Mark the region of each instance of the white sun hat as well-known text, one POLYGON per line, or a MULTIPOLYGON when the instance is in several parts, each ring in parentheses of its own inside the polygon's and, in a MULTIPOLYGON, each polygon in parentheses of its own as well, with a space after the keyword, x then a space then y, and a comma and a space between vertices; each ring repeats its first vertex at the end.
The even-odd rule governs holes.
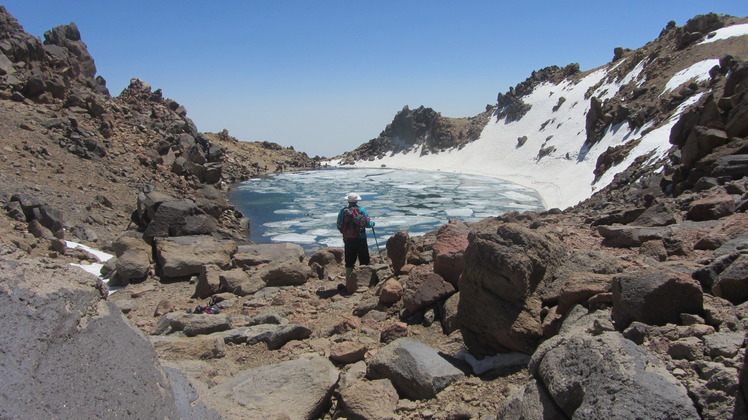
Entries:
POLYGON ((350 192, 346 197, 347 201, 350 203, 356 202, 361 200, 361 197, 356 193, 350 192))

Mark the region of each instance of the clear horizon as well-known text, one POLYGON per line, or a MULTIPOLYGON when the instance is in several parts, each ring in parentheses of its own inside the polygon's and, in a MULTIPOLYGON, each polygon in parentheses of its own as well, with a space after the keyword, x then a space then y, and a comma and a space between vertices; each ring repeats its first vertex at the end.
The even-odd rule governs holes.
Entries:
POLYGON ((336 1, 308 2, 303 1, 222 3, 190 1, 129 2, 14 0, 2 3, 26 31, 43 39, 44 32, 60 25, 75 22, 97 65, 97 74, 105 78, 111 94, 116 97, 134 76, 163 91, 165 96, 183 104, 200 131, 215 132, 225 129, 242 141, 271 141, 309 154, 332 157, 377 137, 401 108, 427 106, 448 117, 474 116, 496 102, 496 97, 543 67, 578 63, 586 71, 611 61, 615 46, 636 49, 655 39, 670 20, 681 26, 696 15, 712 12, 748 17, 748 4, 744 1, 683 1, 561 4, 557 2, 511 3, 480 1, 461 4, 443 1, 379 2, 375 4, 336 1))

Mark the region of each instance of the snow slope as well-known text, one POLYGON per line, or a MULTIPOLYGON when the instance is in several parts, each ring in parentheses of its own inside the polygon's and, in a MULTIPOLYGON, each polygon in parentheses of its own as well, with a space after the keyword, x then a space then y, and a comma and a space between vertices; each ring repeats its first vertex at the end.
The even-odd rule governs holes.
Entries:
MULTIPOLYGON (((479 138, 459 150, 455 149, 421 156, 421 147, 371 161, 356 161, 354 167, 380 167, 442 171, 472 174, 501 178, 536 190, 542 197, 547 208, 565 208, 576 204, 610 183, 615 175, 626 169, 636 157, 654 152, 653 159, 664 156, 670 148, 669 139, 670 130, 684 110, 699 99, 699 94, 683 102, 667 120, 655 127, 653 120, 632 131, 625 122, 609 128, 601 140, 587 150, 584 145, 586 137, 586 115, 590 108, 590 96, 585 94, 592 88, 592 95, 602 100, 612 98, 620 87, 632 82, 640 86, 644 81, 643 70, 648 63, 646 57, 634 65, 629 73, 618 77, 608 77, 630 56, 589 73, 576 83, 566 80, 557 85, 548 83, 541 84, 521 100, 533 107, 520 120, 507 123, 505 119, 492 119, 484 128, 479 138), (595 183, 593 173, 598 157, 610 146, 618 146, 632 140, 641 140, 624 161, 610 169, 595 183), (519 137, 526 137, 524 144, 519 145, 519 137)), ((677 72, 665 85, 663 93, 674 91, 686 83, 708 80, 710 69, 720 61, 714 58, 703 60, 677 72)), ((748 25, 734 25, 719 30, 705 42, 736 36, 748 35, 748 25)))

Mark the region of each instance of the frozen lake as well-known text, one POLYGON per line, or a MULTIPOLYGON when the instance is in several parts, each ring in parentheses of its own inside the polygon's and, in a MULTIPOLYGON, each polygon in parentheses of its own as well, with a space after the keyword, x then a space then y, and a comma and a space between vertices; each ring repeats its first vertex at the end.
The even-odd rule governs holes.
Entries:
POLYGON ((337 213, 348 204, 344 197, 350 192, 356 192, 363 198, 358 204, 365 208, 375 223, 376 241, 370 228, 368 234, 370 247, 376 250, 376 242, 382 250, 388 238, 400 230, 408 230, 411 236, 421 235, 436 229, 452 218, 473 222, 514 210, 519 211, 542 209, 542 201, 536 192, 513 183, 486 177, 437 172, 384 169, 336 169, 290 172, 252 179, 237 185, 229 194, 230 201, 250 219, 250 240, 257 243, 292 242, 300 244, 309 252, 322 247, 343 247, 342 235, 336 229, 337 213))

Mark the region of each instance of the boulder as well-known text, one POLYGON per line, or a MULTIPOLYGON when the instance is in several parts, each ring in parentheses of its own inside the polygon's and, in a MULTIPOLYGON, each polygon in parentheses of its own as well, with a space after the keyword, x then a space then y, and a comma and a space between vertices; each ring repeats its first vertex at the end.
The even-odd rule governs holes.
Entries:
POLYGON ((220 275, 222 272, 221 268, 212 264, 207 264, 200 267, 200 271, 197 277, 197 281, 195 284, 195 291, 192 298, 205 299, 210 297, 219 292, 221 284, 220 281, 220 275))
POLYGON ((407 231, 403 230, 404 231, 399 231, 388 239, 386 245, 387 255, 391 262, 393 270, 396 274, 400 271, 406 263, 411 246, 411 240, 407 231))
POLYGON ((175 201, 175 199, 169 195, 155 190, 147 192, 142 192, 138 194, 137 206, 137 210, 136 210, 139 226, 145 229, 154 217, 159 206, 164 202, 175 201))
POLYGON ((392 342, 379 350, 375 356, 368 361, 367 368, 367 377, 371 379, 390 379, 401 396, 411 399, 428 399, 432 398, 451 383, 463 377, 464 373, 453 364, 444 354, 416 340, 409 338, 402 338, 392 342))
POLYGON ((36 219, 32 219, 28 224, 28 231, 36 238, 42 239, 51 240, 55 239, 54 233, 44 226, 36 219))
POLYGON ((164 315, 159 319, 150 334, 157 335, 169 334, 179 331, 183 331, 185 335, 190 336, 203 335, 232 329, 232 325, 229 317, 223 314, 199 314, 179 313, 174 312, 164 315))
POLYGON ((184 236, 186 237, 158 238, 155 245, 157 258, 161 275, 168 278, 179 278, 199 274, 202 266, 206 264, 214 264, 224 269, 231 269, 231 257, 237 252, 237 245, 234 241, 226 240, 219 240, 209 236, 184 236))
POLYGON ((611 247, 618 247, 627 248, 640 246, 645 242, 653 240, 660 240, 672 236, 672 232, 670 228, 666 227, 650 227, 628 226, 608 226, 602 225, 597 227, 598 233, 605 238, 603 241, 603 245, 611 247))
POLYGON ((351 364, 363 360, 368 350, 368 346, 361 343, 350 341, 334 343, 330 348, 330 355, 329 357, 332 361, 344 364, 351 364))
POLYGON ((402 298, 404 289, 401 283, 397 279, 393 278, 389 278, 383 283, 378 292, 379 296, 379 302, 383 304, 390 304, 398 302, 402 298))
POLYGON ((386 419, 395 419, 399 417, 395 412, 398 402, 398 395, 396 389, 388 379, 380 379, 379 380, 367 381, 357 380, 342 389, 339 393, 339 398, 340 408, 344 417, 351 420, 386 419))
POLYGON ((736 305, 748 301, 748 253, 742 253, 736 258, 719 273, 712 287, 713 294, 728 300, 736 305))
MULTIPOLYGON (((711 166, 710 171, 711 175, 717 177, 731 177, 736 178, 743 177, 748 171, 748 154, 733 154, 731 155, 723 156, 716 159, 711 166)), ((744 112, 748 111, 748 107, 744 107, 744 112)))
POLYGON ((40 205, 42 206, 32 208, 33 218, 37 220, 45 227, 55 234, 63 230, 64 224, 64 218, 62 212, 48 205, 40 205))
POLYGON ((150 272, 151 265, 150 256, 148 253, 140 249, 133 249, 126 251, 117 257, 116 265, 115 266, 117 277, 121 285, 125 285, 135 281, 141 281, 147 277, 150 272))
POLYGON ((672 225, 678 222, 674 212, 669 208, 663 204, 657 204, 649 207, 634 220, 633 224, 637 226, 642 226, 651 227, 672 225))
POLYGON ((611 288, 612 275, 589 273, 579 272, 572 274, 565 279, 560 291, 558 306, 556 312, 562 316, 574 305, 586 303, 588 299, 600 293, 610 292, 611 288))
POLYGON ((193 202, 189 200, 182 200, 180 201, 169 201, 161 203, 155 213, 153 218, 147 226, 144 232, 144 236, 148 238, 174 236, 207 235, 217 230, 217 225, 215 219, 205 213, 193 202))
POLYGON ((257 271, 256 275, 264 282, 266 286, 292 286, 305 284, 308 280, 314 276, 314 272, 308 265, 294 259, 290 259, 285 261, 263 267, 257 271))
POLYGON ((114 252, 115 256, 119 257, 128 251, 141 250, 149 256, 149 261, 152 262, 152 246, 145 242, 141 236, 133 232, 134 233, 127 233, 119 237, 112 242, 112 249, 114 252))
POLYGON ((339 372, 331 362, 322 356, 314 354, 301 356, 297 359, 250 369, 239 372, 230 379, 210 389, 211 397, 217 402, 216 406, 226 418, 262 418, 315 419, 330 402, 334 386, 338 383, 339 372))
POLYGON ((612 283, 613 301, 613 316, 616 327, 619 331, 623 331, 634 321, 638 321, 652 325, 664 325, 668 323, 673 323, 677 324, 680 320, 680 314, 685 313, 699 314, 703 313, 703 292, 698 282, 679 272, 660 269, 649 269, 637 272, 615 276, 612 283))
POLYGON ((126 413, 134 418, 180 418, 171 386, 150 343, 125 320, 121 312, 113 303, 106 301, 106 286, 95 277, 71 266, 27 259, 22 261, 0 259, 0 317, 4 322, 0 322, 0 368, 3 373, 3 390, 0 396, 0 418, 109 418, 114 413, 126 413), (86 384, 86 386, 70 386, 74 384, 86 384))
POLYGON ((508 420, 518 420, 522 419, 533 420, 565 420, 568 418, 561 409, 557 406, 548 392, 536 379, 531 378, 526 384, 515 389, 502 404, 498 411, 498 418, 508 420))
POLYGON ((265 287, 265 283, 262 280, 255 276, 250 276, 247 272, 240 268, 227 271, 222 271, 219 275, 219 279, 220 285, 219 290, 226 292, 232 293, 238 296, 244 296, 253 294, 265 287))
POLYGON ((713 358, 720 357, 720 356, 729 359, 734 358, 738 353, 745 343, 746 337, 743 332, 721 332, 704 336, 704 349, 707 355, 713 358))
POLYGON ((540 284, 550 281, 553 271, 563 263, 566 253, 563 244, 555 237, 511 223, 502 223, 494 219, 486 219, 475 224, 469 236, 470 244, 465 253, 466 267, 459 284, 460 296, 458 311, 460 327, 465 342, 471 353, 480 356, 513 350, 531 354, 542 335, 542 329, 540 313, 542 303, 536 292, 540 284))
POLYGON ((690 206, 686 214, 686 218, 690 220, 699 221, 712 220, 719 219, 734 213, 737 205, 732 196, 725 194, 694 201, 690 206))
POLYGON ((308 264, 310 265, 316 263, 324 267, 335 264, 341 264, 343 260, 343 248, 321 248, 309 257, 308 264))
POLYGON ((455 292, 454 286, 443 279, 440 275, 423 269, 416 269, 411 272, 406 284, 403 296, 403 303, 407 311, 412 314, 417 312, 449 296, 455 292))
POLYGON ((312 331, 308 328, 302 325, 296 324, 259 324, 250 326, 227 330, 214 334, 222 337, 226 343, 254 345, 253 344, 265 342, 270 350, 277 350, 290 341, 306 339, 311 335, 312 331))
POLYGON ((382 328, 380 336, 380 342, 385 343, 390 343, 398 339, 407 337, 408 333, 408 327, 406 323, 402 322, 394 322, 382 328))
POLYGON ((693 361, 702 359, 704 354, 704 345, 702 340, 697 337, 685 337, 669 343, 668 351, 668 355, 674 359, 683 359, 693 361))
POLYGON ((441 310, 441 317, 442 329, 445 335, 449 335, 453 332, 459 329, 458 309, 459 305, 460 293, 457 292, 446 299, 443 304, 441 310))
POLYGON ((150 336, 150 340, 158 354, 160 358, 168 360, 179 360, 210 359, 223 358, 225 355, 225 344, 223 339, 212 337, 193 337, 189 338, 169 336, 150 336))
POLYGON ((450 219, 447 224, 443 225, 437 230, 436 239, 433 249, 434 272, 438 274, 445 280, 457 288, 459 277, 463 270, 465 265, 464 252, 468 245, 468 236, 470 228, 467 224, 457 219, 450 219))
POLYGON ((605 332, 596 336, 583 333, 574 333, 557 336, 543 343, 532 357, 529 368, 532 375, 540 381, 553 400, 569 418, 596 418, 701 419, 686 390, 666 368, 663 363, 647 350, 624 338, 618 332, 605 332))
POLYGON ((275 243, 273 244, 262 244, 242 245, 238 247, 238 251, 234 256, 234 262, 237 267, 245 268, 273 262, 278 262, 295 259, 301 262, 304 256, 304 251, 300 244, 288 243, 275 243))
POLYGON ((367 266, 360 266, 355 268, 352 272, 346 279, 346 290, 350 295, 358 292, 363 292, 369 289, 369 287, 376 284, 379 280, 373 267, 367 266))

